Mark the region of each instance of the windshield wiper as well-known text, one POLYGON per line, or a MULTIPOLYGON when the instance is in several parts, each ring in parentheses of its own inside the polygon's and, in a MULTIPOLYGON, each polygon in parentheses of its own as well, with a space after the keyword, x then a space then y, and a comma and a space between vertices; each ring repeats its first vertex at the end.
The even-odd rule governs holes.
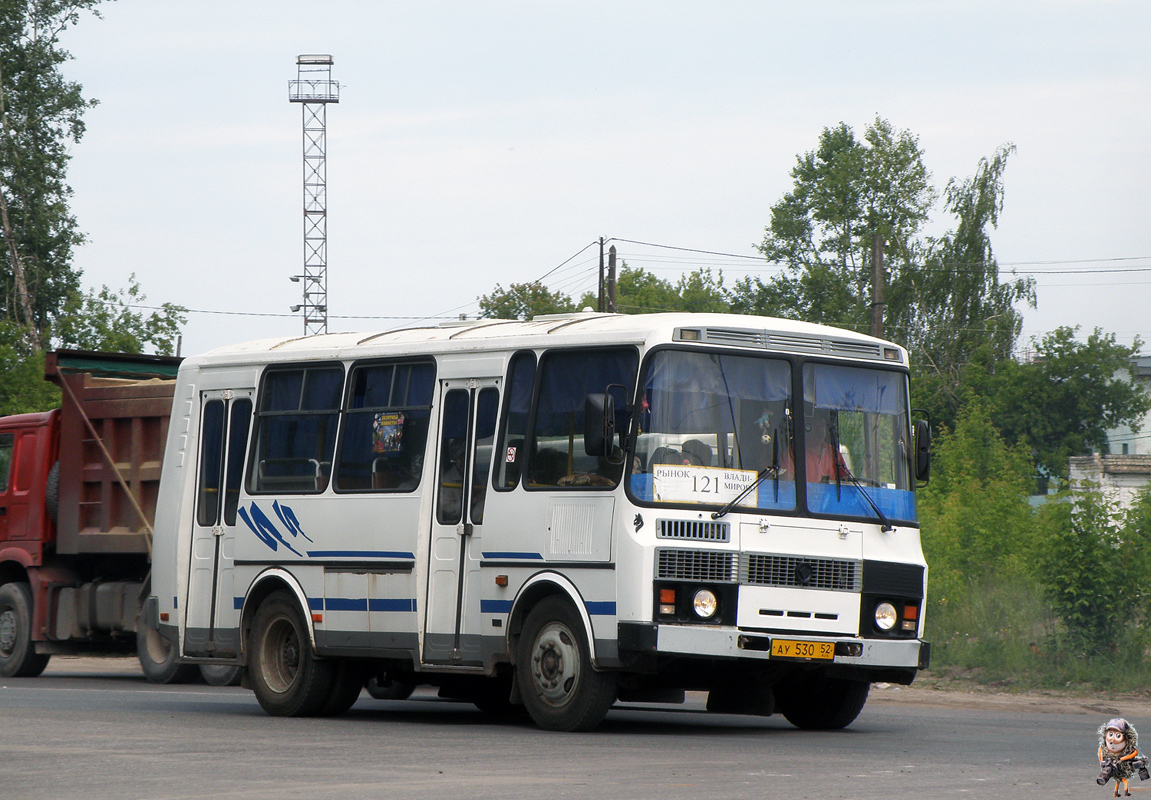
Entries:
POLYGON ((881 531, 886 532, 894 529, 890 522, 859 481, 838 457, 836 460, 836 468, 837 482, 841 471, 858 490, 870 506, 881 523, 881 531))
POLYGON ((719 509, 711 514, 712 519, 718 519, 724 516, 736 505, 753 490, 757 488, 762 481, 769 475, 778 475, 778 467, 775 463, 766 467, 758 473, 757 477, 753 483, 749 485, 734 498, 719 509))

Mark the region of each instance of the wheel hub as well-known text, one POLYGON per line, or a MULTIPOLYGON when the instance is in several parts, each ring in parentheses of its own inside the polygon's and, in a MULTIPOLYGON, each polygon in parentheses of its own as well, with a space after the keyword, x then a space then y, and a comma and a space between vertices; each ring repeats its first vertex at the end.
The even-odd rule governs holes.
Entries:
POLYGON ((540 631, 533 649, 531 670, 536 691, 542 700, 552 706, 561 706, 569 701, 578 680, 580 659, 574 636, 566 626, 559 623, 551 623, 540 631))

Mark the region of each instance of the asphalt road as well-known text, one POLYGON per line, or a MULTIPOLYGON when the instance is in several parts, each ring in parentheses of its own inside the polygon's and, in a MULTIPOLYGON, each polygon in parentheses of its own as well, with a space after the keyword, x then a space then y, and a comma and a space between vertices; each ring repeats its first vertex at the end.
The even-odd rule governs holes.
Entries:
MULTIPOLYGON (((685 706, 617 706, 598 730, 585 735, 540 732, 528 722, 493 722, 470 705, 442 700, 422 690, 403 702, 377 701, 364 694, 349 713, 337 719, 283 719, 266 716, 248 690, 204 686, 152 686, 126 660, 72 661, 57 658, 44 677, 0 680, 0 798, 7 800, 77 798, 409 798, 566 798, 687 800, 737 798, 935 798, 940 797, 1109 798, 1113 788, 1096 786, 1095 728, 1120 708, 1039 702, 1031 707, 948 701, 914 692, 876 691, 859 719, 846 731, 826 733, 799 732, 780 717, 760 718, 706 714, 702 695, 690 695, 685 706)), ((1134 783, 1135 796, 1151 787, 1134 783)))

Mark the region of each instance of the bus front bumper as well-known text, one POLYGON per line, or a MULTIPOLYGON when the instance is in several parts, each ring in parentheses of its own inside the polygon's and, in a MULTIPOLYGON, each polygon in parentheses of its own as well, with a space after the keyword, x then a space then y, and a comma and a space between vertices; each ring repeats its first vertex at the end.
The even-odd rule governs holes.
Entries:
POLYGON ((620 649, 661 655, 710 658, 754 659, 783 663, 820 663, 871 670, 896 669, 926 670, 929 662, 929 644, 919 639, 875 639, 847 636, 819 636, 792 634, 778 636, 757 631, 746 631, 729 627, 708 627, 693 625, 620 623, 620 649), (819 644, 829 644, 835 656, 828 658, 773 655, 772 641, 777 639, 788 642, 817 646, 813 648, 800 648, 807 651, 828 652, 819 644))

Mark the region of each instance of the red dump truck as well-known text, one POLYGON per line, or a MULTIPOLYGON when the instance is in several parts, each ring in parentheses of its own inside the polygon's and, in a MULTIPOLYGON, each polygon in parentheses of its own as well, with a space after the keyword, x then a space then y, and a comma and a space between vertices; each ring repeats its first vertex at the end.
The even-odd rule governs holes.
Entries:
MULTIPOLYGON (((0 418, 0 677, 39 676, 53 654, 137 653, 146 678, 161 684, 188 680, 198 675, 197 667, 179 664, 167 641, 139 621, 141 601, 149 592, 152 526, 179 358, 60 350, 46 355, 45 378, 61 387, 61 408, 0 418)), ((238 678, 238 670, 209 666, 203 676, 212 683, 228 683, 238 678)))

